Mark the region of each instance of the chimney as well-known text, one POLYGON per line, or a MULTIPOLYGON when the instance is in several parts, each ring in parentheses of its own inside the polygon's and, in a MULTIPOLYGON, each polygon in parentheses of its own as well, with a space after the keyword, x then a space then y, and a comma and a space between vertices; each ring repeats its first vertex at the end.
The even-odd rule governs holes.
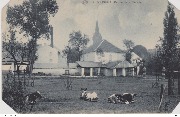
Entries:
POLYGON ((54 27, 50 26, 50 36, 51 42, 50 46, 53 48, 54 47, 53 42, 53 28, 54 27))

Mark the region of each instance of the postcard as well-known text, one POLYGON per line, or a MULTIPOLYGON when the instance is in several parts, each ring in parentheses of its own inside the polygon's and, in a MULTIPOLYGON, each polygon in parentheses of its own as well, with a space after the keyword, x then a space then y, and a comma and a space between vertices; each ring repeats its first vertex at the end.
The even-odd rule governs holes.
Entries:
POLYGON ((2 10, 1 26, 2 60, 2 101, 17 113, 22 114, 143 114, 168 114, 176 111, 180 101, 180 65, 180 12, 173 4, 166 0, 17 0, 11 0, 2 10))

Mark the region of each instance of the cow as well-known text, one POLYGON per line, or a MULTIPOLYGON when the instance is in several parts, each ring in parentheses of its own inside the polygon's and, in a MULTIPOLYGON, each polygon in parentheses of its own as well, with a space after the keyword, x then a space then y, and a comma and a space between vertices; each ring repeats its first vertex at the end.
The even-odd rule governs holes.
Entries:
POLYGON ((87 91, 87 88, 81 88, 82 92, 80 96, 80 99, 82 99, 86 101, 97 101, 98 99, 97 93, 95 92, 93 92, 87 91))
POLYGON ((37 99, 41 99, 42 97, 39 91, 37 91, 32 93, 31 93, 25 96, 25 104, 30 105, 31 105, 31 108, 30 110, 31 112, 33 107, 36 103, 37 99))
POLYGON ((120 101, 123 103, 128 104, 135 102, 133 101, 135 100, 133 100, 136 95, 137 97, 137 94, 131 93, 133 94, 129 93, 124 93, 121 97, 120 101))
POLYGON ((112 95, 108 97, 108 101, 109 103, 113 103, 116 104, 120 102, 121 100, 122 95, 120 94, 112 94, 112 95))

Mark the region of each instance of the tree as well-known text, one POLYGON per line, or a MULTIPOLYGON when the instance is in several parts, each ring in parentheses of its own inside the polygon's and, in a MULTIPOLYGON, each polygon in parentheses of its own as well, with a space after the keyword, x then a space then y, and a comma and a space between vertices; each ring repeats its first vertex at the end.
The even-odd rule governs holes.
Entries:
POLYGON ((29 1, 25 1, 20 5, 16 5, 12 7, 8 7, 7 10, 7 16, 6 20, 9 25, 13 28, 18 28, 20 29, 20 33, 25 32, 25 36, 27 37, 30 36, 31 38, 31 39, 27 45, 29 48, 28 54, 28 59, 30 63, 30 72, 32 72, 34 62, 36 59, 36 54, 37 48, 36 50, 37 41, 40 37, 44 36, 48 37, 49 27, 50 29, 49 22, 49 18, 52 14, 53 17, 58 11, 58 6, 56 2, 56 0, 27 0, 29 1))
POLYGON ((133 44, 135 43, 130 40, 124 39, 123 42, 127 49, 127 51, 125 55, 126 60, 131 63, 132 54, 132 50, 135 44, 133 44))
POLYGON ((83 53, 83 51, 86 47, 89 41, 89 39, 87 35, 83 34, 79 31, 75 32, 74 30, 69 36, 70 40, 67 42, 69 42, 68 46, 69 45, 68 47, 70 47, 72 51, 73 49, 75 53, 73 53, 77 55, 77 60, 80 61, 80 59, 83 53))
POLYGON ((178 27, 177 29, 178 24, 177 19, 175 17, 174 7, 169 3, 167 7, 167 11, 165 12, 164 25, 164 38, 162 38, 160 39, 162 43, 161 45, 160 52, 160 58, 162 62, 163 67, 165 67, 166 71, 165 73, 165 77, 168 78, 168 95, 172 95, 173 93, 173 89, 172 85, 173 81, 173 72, 177 67, 177 61, 179 61, 177 53, 177 46, 179 42, 177 35, 178 27))
POLYGON ((128 50, 132 49, 134 46, 135 45, 133 41, 131 40, 124 39, 123 42, 127 49, 128 50))
POLYGON ((78 55, 78 50, 77 52, 75 48, 71 48, 70 46, 66 46, 64 50, 62 51, 63 55, 67 60, 67 63, 74 63, 79 60, 77 59, 79 58, 78 55))

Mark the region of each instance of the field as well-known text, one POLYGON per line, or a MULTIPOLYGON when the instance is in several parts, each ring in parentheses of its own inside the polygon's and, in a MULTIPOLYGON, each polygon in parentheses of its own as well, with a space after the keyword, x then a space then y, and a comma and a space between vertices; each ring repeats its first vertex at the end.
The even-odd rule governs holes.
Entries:
POLYGON ((167 79, 161 79, 157 87, 152 88, 152 84, 156 82, 155 76, 147 76, 147 78, 137 77, 111 77, 77 78, 58 77, 48 76, 36 76, 34 82, 34 87, 30 86, 26 87, 28 92, 27 93, 35 92, 36 91, 40 91, 43 97, 42 99, 38 100, 32 111, 29 113, 42 114, 50 113, 55 114, 67 114, 65 113, 72 114, 85 113, 89 114, 94 113, 92 114, 105 113, 119 113, 117 114, 126 113, 171 113, 174 109, 180 100, 180 96, 177 93, 177 79, 175 80, 174 91, 175 95, 171 96, 167 96, 167 79), (120 93, 118 94, 127 93, 136 93, 135 102, 130 104, 118 104, 108 103, 107 99, 110 95, 116 93, 120 93), (79 99, 81 92, 81 88, 86 88, 90 91, 95 91, 98 95, 99 98, 98 102, 92 102, 81 100, 79 99), (162 104, 160 111, 158 108, 160 101, 160 84, 164 84, 166 87, 162 104), (68 82, 72 83, 68 90, 67 87, 68 82))
MULTIPOLYGON (((35 78, 35 82, 34 87, 29 87, 29 92, 40 91, 44 98, 38 101, 38 102, 34 107, 31 113, 75 113, 73 114, 82 113, 97 113, 95 114, 102 113, 159 113, 158 107, 160 102, 159 96, 160 92, 160 87, 152 88, 152 83, 155 83, 155 78, 149 76, 145 79, 143 78, 121 77, 95 78, 71 78, 72 84, 72 89, 68 90, 66 89, 65 85, 67 82, 67 78, 51 78, 49 77, 35 78), (135 97, 135 103, 127 104, 115 104, 107 102, 107 97, 114 93, 136 93, 138 97, 135 97), (98 102, 92 102, 80 100, 79 97, 81 92, 80 88, 86 88, 90 91, 96 91, 99 98, 98 102)), ((180 99, 180 97, 176 95, 174 96, 167 96, 167 90, 166 90, 161 109, 161 113, 170 113, 175 107, 180 99)), ((167 84, 167 80, 161 80, 160 83, 167 84)))

